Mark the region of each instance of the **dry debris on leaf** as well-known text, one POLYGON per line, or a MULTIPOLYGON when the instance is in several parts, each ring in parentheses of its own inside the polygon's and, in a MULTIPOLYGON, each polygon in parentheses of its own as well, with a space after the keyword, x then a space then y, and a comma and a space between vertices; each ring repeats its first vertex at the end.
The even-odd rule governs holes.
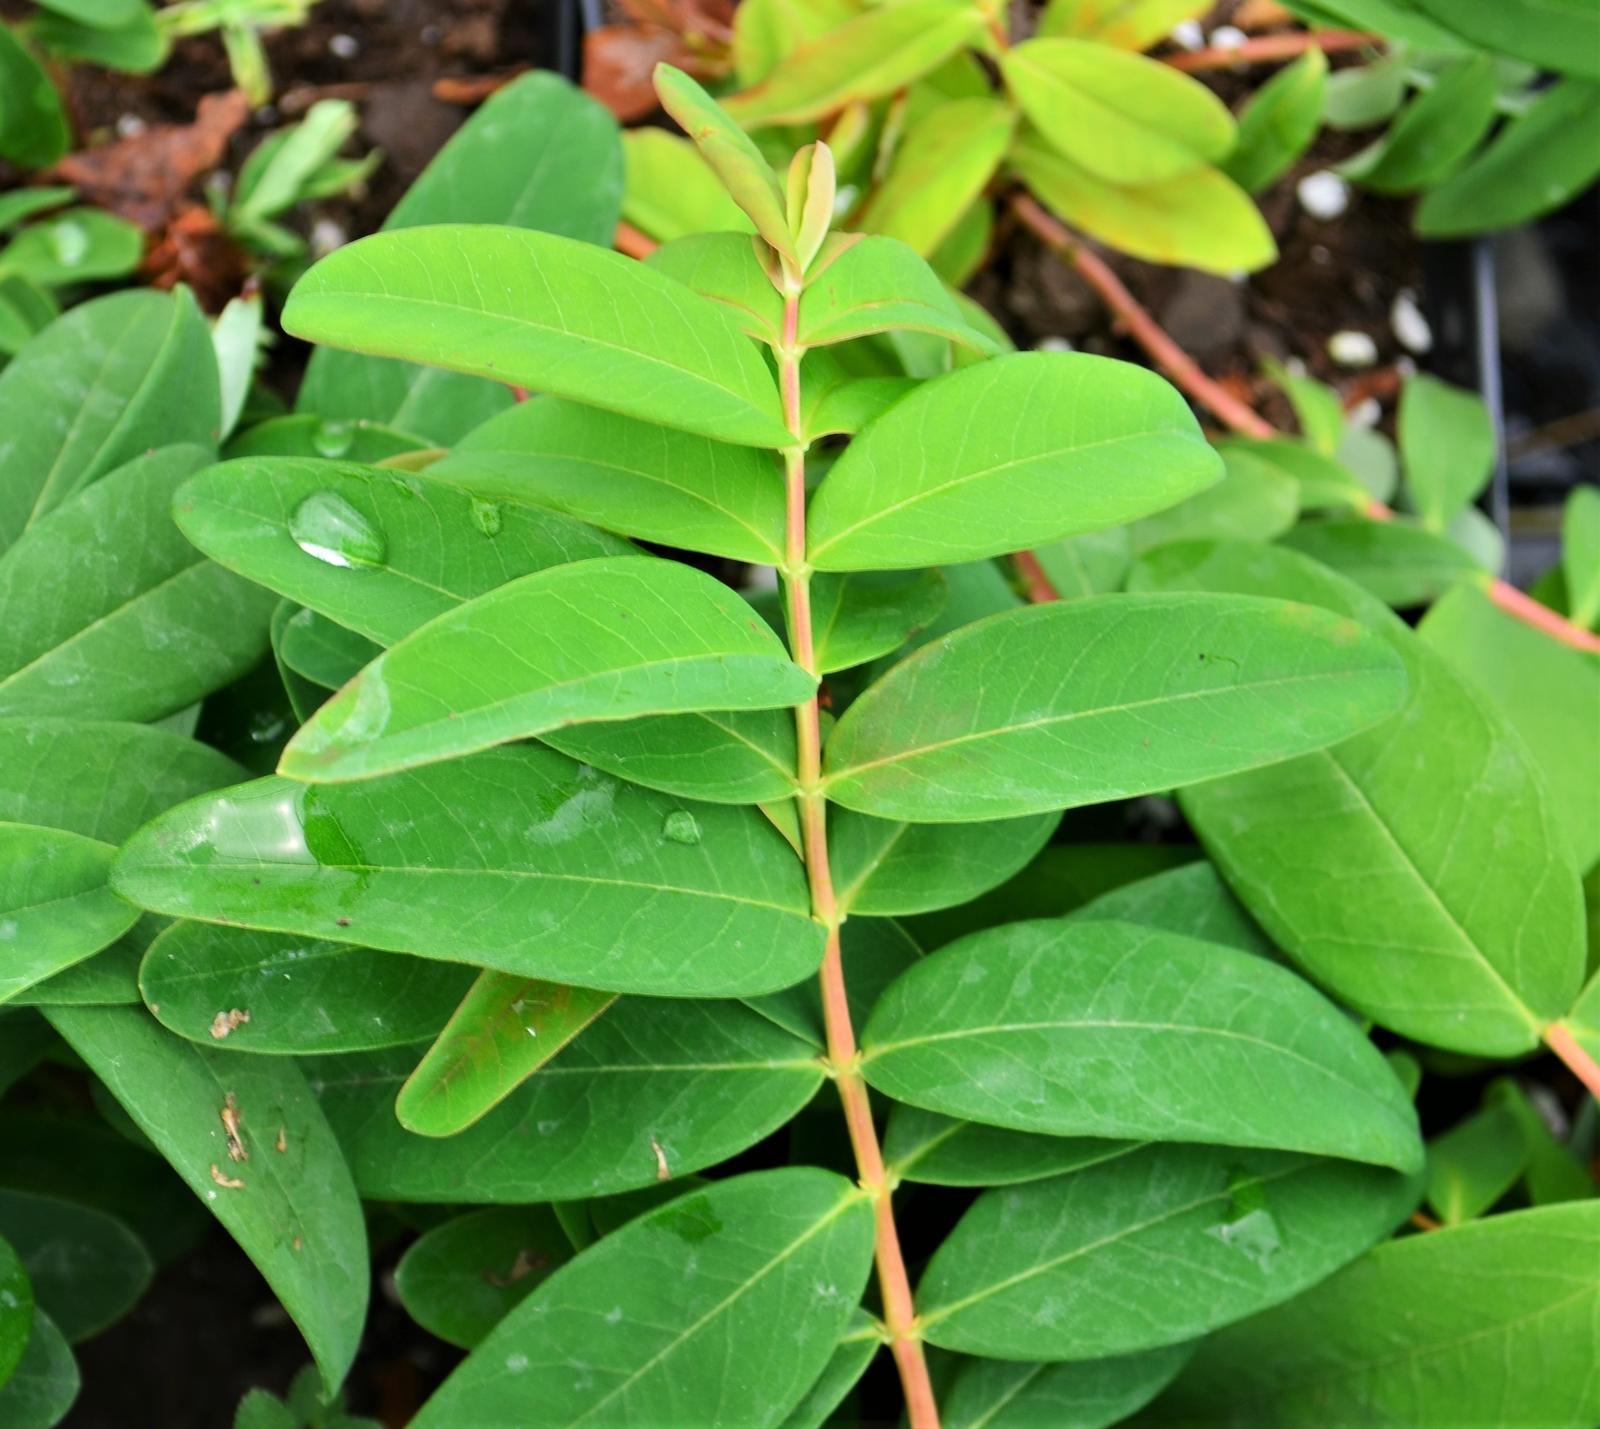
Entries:
POLYGON ((664 1149, 659 1142, 652 1138, 651 1145, 655 1155, 657 1167, 657 1181, 665 1181, 670 1180, 672 1175, 664 1149))
POLYGON ((212 1163, 210 1167, 210 1174, 213 1181, 220 1187, 227 1189, 243 1189, 245 1185, 242 1179, 228 1176, 222 1172, 217 1164, 212 1163))
POLYGON ((241 1132, 242 1113, 238 1109, 233 1092, 226 1095, 219 1113, 227 1142, 227 1154, 233 1162, 242 1162, 248 1159, 248 1151, 243 1142, 241 1132))
POLYGON ((251 1019, 248 1010, 231 1009, 224 1011, 219 1011, 213 1019, 209 1029, 211 1037, 222 1041, 241 1025, 249 1023, 251 1019))

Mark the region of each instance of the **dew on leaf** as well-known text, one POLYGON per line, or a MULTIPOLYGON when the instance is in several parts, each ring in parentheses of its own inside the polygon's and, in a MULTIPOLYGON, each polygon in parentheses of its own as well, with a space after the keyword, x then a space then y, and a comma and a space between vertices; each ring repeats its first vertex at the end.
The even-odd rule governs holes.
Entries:
POLYGON ((343 568, 383 566, 386 555, 386 543, 379 529, 347 501, 331 491, 319 491, 304 499, 291 514, 288 530, 298 546, 309 555, 332 566, 343 568))
POLYGON ((50 242, 57 262, 64 268, 73 268, 81 265, 87 256, 90 244, 87 230, 78 221, 64 220, 53 225, 50 230, 50 242))
POLYGON ((700 827, 694 815, 686 810, 674 810, 667 815, 663 823, 662 833, 664 838, 673 842, 686 845, 697 845, 702 837, 700 827))
POLYGON ((470 518, 476 529, 486 536, 493 537, 500 533, 503 520, 500 505, 477 497, 472 497, 470 504, 470 518))
POLYGON ((356 436, 356 425, 350 421, 326 420, 318 423, 310 435, 311 444, 319 455, 329 458, 340 458, 348 455, 353 448, 356 436))
POLYGON ((1229 1209, 1226 1220, 1206 1229, 1208 1233, 1243 1255, 1264 1271, 1270 1269, 1272 1260, 1282 1245, 1279 1227, 1268 1206, 1265 1187, 1256 1175, 1235 1167, 1228 1179, 1229 1209))

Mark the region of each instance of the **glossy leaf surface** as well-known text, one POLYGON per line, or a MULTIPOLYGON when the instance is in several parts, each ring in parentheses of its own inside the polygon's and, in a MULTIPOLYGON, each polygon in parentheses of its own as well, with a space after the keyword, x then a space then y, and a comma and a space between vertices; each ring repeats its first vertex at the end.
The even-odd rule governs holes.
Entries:
POLYGON ((824 931, 810 920, 804 877, 783 840, 754 810, 697 805, 627 786, 546 750, 526 746, 356 785, 313 788, 271 778, 182 806, 152 823, 122 850, 116 875, 119 892, 159 911, 474 963, 517 974, 667 996, 734 995, 785 986, 807 976, 820 960, 824 931))
POLYGON ((821 570, 887 569, 972 560, 1127 521, 1190 495, 1217 480, 1219 465, 1178 393, 1156 375, 1112 360, 1083 355, 1030 353, 1000 357, 928 382, 867 427, 834 465, 812 499, 808 515, 809 559, 821 570))
POLYGON ((1017 1131, 949 1117, 907 1104, 894 1105, 884 1139, 884 1157, 897 1176, 913 1182, 939 1185, 988 1187, 1034 1181, 1085 1168, 1138 1150, 1141 1143, 1100 1138, 1064 1137, 1017 1131))
POLYGON ((1088 1362, 1055 1364, 973 1359, 962 1361, 941 1406, 943 1421, 953 1429, 1099 1429, 1121 1422, 1147 1403, 1172 1380, 1188 1356, 1187 1346, 1173 1347, 1088 1362))
POLYGON ((1295 1150, 1414 1170, 1421 1160, 1414 1110, 1383 1059, 1341 1012, 1295 976, 1265 960, 1216 945, 1131 924, 1043 920, 1012 924, 968 936, 917 963, 881 997, 863 1034, 864 1075, 880 1090, 914 1105, 1003 1127, 1052 1135, 1166 1139, 1295 1150))
POLYGON ((1589 1202, 1522 1212, 1385 1245, 1290 1304, 1241 1324, 1207 1341, 1152 1415, 1153 1423, 1272 1425, 1308 1429, 1346 1420, 1389 1426, 1482 1422, 1486 1406, 1509 1407, 1495 1422, 1580 1426, 1600 1414, 1600 1386, 1592 1372, 1594 1322, 1600 1291, 1593 1269, 1600 1252, 1600 1203, 1589 1202))
POLYGON ((1417 1184, 1391 1172, 1346 1163, 1235 1148, 1158 1145, 1062 1177, 992 1191, 981 1196, 935 1254, 919 1287, 918 1305, 930 1342, 952 1349, 1009 1359, 1100 1358, 1178 1343, 1288 1299, 1371 1247, 1408 1215, 1417 1200, 1417 1184))
POLYGON ((62 1198, 12 1190, 0 1190, 0 1236, 20 1251, 36 1305, 71 1343, 87 1339, 124 1317, 149 1287, 154 1268, 147 1250, 124 1223, 106 1212, 62 1198))
POLYGON ((812 1098, 823 1079, 816 1046, 737 1003, 623 999, 506 1100, 474 1125, 447 1139, 415 1135, 403 1129, 394 1115, 395 1094, 411 1071, 416 1054, 398 1050, 308 1063, 308 1074, 347 1153, 362 1194, 370 1198, 459 1203, 468 1188, 473 1200, 521 1202, 584 1198, 651 1186, 725 1160, 780 1127, 812 1098))
POLYGON ((628 258, 559 236, 510 228, 453 224, 374 235, 335 251, 313 268, 294 288, 282 319, 287 330, 308 340, 485 376, 745 445, 780 446, 787 443, 774 379, 727 310, 628 258), (473 281, 474 272, 498 272, 506 282, 489 292, 473 281))
POLYGON ((170 1037, 143 1011, 116 1008, 52 1009, 48 1018, 171 1165, 252 1259, 306 1338, 329 1391, 341 1382, 356 1352, 366 1310, 368 1275, 366 1236, 361 1210, 344 1159, 299 1070, 286 1060, 230 1056, 170 1037), (220 1112, 232 1111, 239 1160, 230 1156, 230 1137, 220 1112))
POLYGON ((1033 607, 995 616, 926 647, 900 664, 851 706, 826 744, 826 776, 830 799, 877 816, 942 822, 1001 817, 1165 790, 1332 743, 1390 714, 1404 697, 1404 675, 1393 653, 1349 618, 1335 619, 1304 605, 1256 600, 1110 596, 1033 607))
POLYGON ((228 1051, 291 1054, 349 1052, 416 1043, 436 1034, 471 981, 471 973, 457 966, 321 940, 196 922, 178 922, 154 940, 139 967, 139 986, 145 1002, 163 1025, 180 1036, 203 1045, 226 1044, 228 1051))
POLYGON ((342 462, 296 458, 256 458, 231 461, 204 471, 182 485, 173 512, 186 538, 223 565, 380 643, 395 643, 429 620, 518 577, 561 563, 626 553, 626 544, 572 520, 512 498, 483 499, 436 478, 436 473, 405 474, 342 462))
POLYGON ((561 1423, 644 1422, 689 1426, 706 1423, 708 1386, 715 1383, 715 1418, 730 1424, 776 1423, 801 1399, 833 1353, 865 1284, 873 1253, 870 1203, 843 1177, 813 1168, 789 1168, 726 1180, 670 1203, 630 1223, 574 1259, 503 1320, 430 1401, 416 1421, 417 1429, 525 1425, 533 1412, 561 1423))
POLYGON ((359 779, 453 757, 576 723, 690 711, 791 706, 807 698, 816 681, 789 660, 781 643, 737 595, 715 579, 686 565, 644 557, 615 557, 586 561, 533 573, 439 617, 372 661, 301 729, 286 748, 278 768, 290 777, 328 781, 359 779))

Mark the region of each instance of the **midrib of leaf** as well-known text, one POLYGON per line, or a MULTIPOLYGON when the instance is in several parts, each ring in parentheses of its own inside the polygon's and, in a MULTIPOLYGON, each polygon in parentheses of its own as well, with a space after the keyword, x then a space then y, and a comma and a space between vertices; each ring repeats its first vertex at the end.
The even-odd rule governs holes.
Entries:
MULTIPOLYGON (((993 726, 921 745, 863 762, 852 763, 824 774, 822 784, 853 777, 864 771, 917 758, 967 743, 997 738, 1011 733, 1068 724, 1079 720, 1126 713, 1171 704, 1273 690, 1305 684, 1348 680, 1353 675, 1362 677, 1383 672, 1376 670, 1346 670, 1276 677, 1097 707, 1010 724, 993 726)), ((1267 755, 1260 763, 1273 763, 1273 756, 1267 755)))
POLYGON ((964 1429, 986 1429, 1000 1412, 1015 1399, 1040 1375, 1050 1366, 1042 1362, 1030 1367, 1026 1373, 985 1411, 980 1418, 969 1420, 964 1429))
POLYGON ((895 513, 953 489, 1022 467, 1059 460, 1106 447, 1126 446, 1160 437, 1182 437, 1182 433, 1170 428, 1151 428, 1134 433, 1064 446, 1009 459, 950 478, 933 486, 920 488, 900 500, 878 508, 847 526, 841 527, 820 544, 809 549, 808 558, 813 559, 859 530, 895 513))
POLYGON ((1512 1010, 1524 1019, 1537 1042, 1542 1032, 1542 1023, 1510 985, 1459 921, 1452 909, 1447 906, 1396 833, 1369 798, 1366 792, 1339 761, 1334 750, 1316 751, 1334 772, 1339 780, 1357 800, 1411 875, 1414 882, 1424 890, 1427 899, 1443 917, 1459 937, 1470 957, 1487 971, 1493 983, 1503 990, 1512 1010))
POLYGON ((838 890, 837 897, 840 913, 847 913, 863 886, 882 865, 912 826, 908 823, 901 822, 880 847, 876 854, 868 861, 859 875, 849 884, 838 890))
MULTIPOLYGON (((1162 1225, 1209 1204, 1230 1202, 1232 1193, 1224 1189, 1167 1210, 1157 1216, 1119 1228, 1114 1232, 1051 1259, 1039 1262, 1005 1279, 993 1282, 964 1298, 922 1313, 919 1318, 924 1325, 936 1323, 961 1310, 1129 1237, 1162 1225)), ((1255 1184, 1265 1186, 1297 1174, 1316 1163, 1310 1158, 1305 1158, 1292 1166, 1255 1178, 1255 1184)))
POLYGON ((630 1387, 680 1348, 824 1230, 855 1204, 865 1199, 864 1193, 853 1188, 839 1200, 833 1209, 692 1323, 569 1423, 574 1426, 591 1419, 605 1405, 627 1391, 630 1387))
POLYGON ((1066 91, 1088 106, 1091 111, 1137 127, 1141 132, 1141 139, 1147 143, 1153 140, 1164 141, 1195 157, 1197 167, 1203 156, 1182 141, 1178 130, 1158 124, 1161 112, 1152 105, 1142 109, 1136 104, 1126 108, 1070 79, 1058 76, 1043 65, 1021 54, 1013 62, 1031 70, 1037 78, 1041 78, 1054 88, 1066 91))
MULTIPOLYGON (((810 922, 809 915, 796 908, 715 890, 706 890, 617 878, 607 878, 584 874, 567 874, 538 870, 501 868, 451 868, 437 865, 417 866, 396 864, 382 865, 339 863, 320 866, 341 871, 370 874, 396 874, 410 876, 438 875, 454 877, 469 876, 485 876, 592 884, 597 886, 629 888, 713 899, 773 911, 810 922)), ((268 865, 260 866, 271 870, 283 867, 306 869, 305 865, 268 865)))
MULTIPOLYGON (((815 1057, 737 1062, 602 1064, 579 1066, 550 1065, 540 1069, 538 1075, 541 1081, 571 1076, 588 1078, 601 1075, 654 1076, 663 1073, 729 1073, 775 1071, 807 1071, 821 1076, 820 1060, 815 1057)), ((376 1074, 354 1073, 339 1078, 317 1077, 315 1086, 319 1092, 388 1087, 404 1083, 410 1073, 385 1071, 376 1074)))

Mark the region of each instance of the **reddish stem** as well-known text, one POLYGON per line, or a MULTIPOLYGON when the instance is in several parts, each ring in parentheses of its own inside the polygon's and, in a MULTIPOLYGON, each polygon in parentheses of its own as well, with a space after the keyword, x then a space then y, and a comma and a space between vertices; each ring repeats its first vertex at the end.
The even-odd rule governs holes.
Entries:
POLYGON ((1311 32, 1292 32, 1256 37, 1236 46, 1208 48, 1165 57, 1165 63, 1178 70, 1192 72, 1234 68, 1254 64, 1294 58, 1314 49, 1334 53, 1374 46, 1382 43, 1381 37, 1371 33, 1337 30, 1311 32))
POLYGON ((1278 435, 1275 429, 1246 404, 1208 377, 1194 360, 1152 318, 1111 269, 1076 236, 1027 194, 1016 194, 1010 203, 1019 220, 1041 241, 1065 258, 1095 291, 1125 329, 1173 383, 1207 409, 1230 429, 1250 437, 1265 439, 1278 435))
POLYGON ((626 222, 619 222, 614 235, 614 248, 627 256, 641 259, 648 257, 659 245, 655 240, 626 222))
POLYGON ((1573 648, 1590 653, 1600 653, 1600 637, 1568 620, 1501 579, 1495 578, 1487 585, 1487 593, 1491 601, 1513 617, 1573 648))
POLYGON ((1033 603, 1047 603, 1061 599, 1059 593, 1033 551, 1026 550, 1015 553, 1012 558, 1028 600, 1033 603))
POLYGON ((1545 1043, 1577 1077, 1596 1099, 1600 1101, 1600 1066, 1578 1042, 1569 1029, 1564 1024, 1557 1022, 1547 1027, 1544 1034, 1545 1043))

